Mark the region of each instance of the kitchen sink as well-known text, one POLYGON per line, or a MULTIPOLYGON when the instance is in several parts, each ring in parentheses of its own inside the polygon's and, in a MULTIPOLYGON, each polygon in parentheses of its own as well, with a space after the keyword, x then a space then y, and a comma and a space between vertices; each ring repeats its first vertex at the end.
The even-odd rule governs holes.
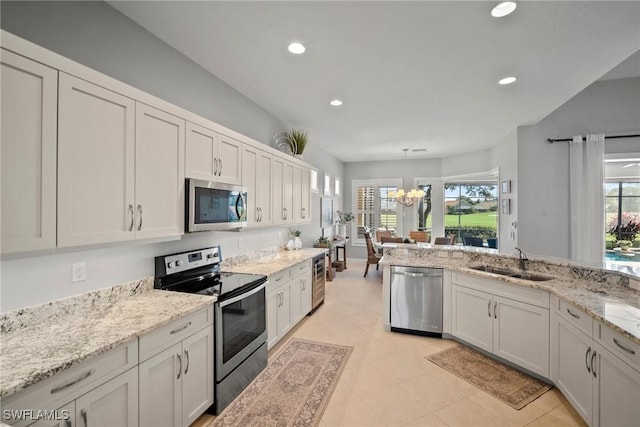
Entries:
POLYGON ((545 276, 527 272, 523 271, 515 271, 497 268, 491 266, 485 265, 476 266, 470 267, 471 269, 510 277, 533 281, 545 281, 552 280, 554 277, 545 276))

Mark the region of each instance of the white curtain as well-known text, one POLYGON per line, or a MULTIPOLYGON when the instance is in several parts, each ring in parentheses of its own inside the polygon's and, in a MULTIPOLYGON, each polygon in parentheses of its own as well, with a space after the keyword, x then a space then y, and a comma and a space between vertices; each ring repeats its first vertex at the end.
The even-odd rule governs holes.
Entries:
POLYGON ((570 165, 570 237, 571 241, 570 250, 572 260, 585 263, 602 264, 604 254, 604 134, 588 135, 585 142, 581 136, 575 136, 570 143, 569 161, 570 165))

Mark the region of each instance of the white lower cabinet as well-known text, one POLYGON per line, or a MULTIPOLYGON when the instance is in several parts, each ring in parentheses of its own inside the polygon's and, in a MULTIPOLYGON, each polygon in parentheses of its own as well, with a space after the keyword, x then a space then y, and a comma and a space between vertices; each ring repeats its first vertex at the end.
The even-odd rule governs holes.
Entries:
POLYGON ((267 292, 267 336, 268 348, 270 348, 282 338, 292 327, 291 298, 291 293, 292 282, 290 278, 290 271, 288 269, 274 275, 269 279, 270 285, 274 287, 267 292))
POLYGON ((52 419, 44 419, 30 425, 29 427, 76 427, 75 410, 75 401, 74 401, 56 410, 54 414, 46 418, 54 418, 52 419))
POLYGON ((188 317, 180 319, 149 335, 141 337, 141 358, 146 354, 145 348, 163 349, 142 362, 139 366, 140 390, 140 427, 153 426, 187 426, 194 422, 213 402, 213 382, 214 378, 212 310, 204 310, 188 317), (205 323, 205 327, 193 332, 188 332, 190 327, 199 324, 205 323), (179 341, 174 340, 175 335, 179 337, 179 341))
POLYGON ((308 260, 291 268, 293 278, 291 285, 292 301, 291 310, 292 321, 294 325, 298 322, 311 311, 312 291, 311 260, 308 260))
POLYGON ((170 347, 140 364, 139 368, 140 384, 140 426, 188 426, 213 403, 213 328, 208 326, 185 340, 170 347))
MULTIPOLYGON (((507 285, 484 279, 473 279, 466 283, 470 287, 453 284, 452 289, 452 335, 466 342, 544 377, 549 377, 549 309, 544 307, 545 299, 548 308, 548 293, 519 295, 520 290, 512 289, 507 285), (486 291, 494 287, 492 292, 486 291)), ((455 279, 460 283, 465 283, 465 276, 458 274, 455 279)))
POLYGON ((614 335, 616 346, 609 347, 608 342, 597 342, 611 336, 613 332, 578 309, 556 299, 553 304, 555 308, 551 330, 552 340, 551 344, 552 378, 558 388, 585 421, 591 426, 640 426, 640 372, 618 356, 619 352, 633 356, 638 349, 635 344, 623 342, 624 338, 614 335))
POLYGON ((84 427, 105 426, 133 427, 138 426, 138 371, 136 367, 124 373, 77 399, 75 403, 75 413, 76 425, 84 427))

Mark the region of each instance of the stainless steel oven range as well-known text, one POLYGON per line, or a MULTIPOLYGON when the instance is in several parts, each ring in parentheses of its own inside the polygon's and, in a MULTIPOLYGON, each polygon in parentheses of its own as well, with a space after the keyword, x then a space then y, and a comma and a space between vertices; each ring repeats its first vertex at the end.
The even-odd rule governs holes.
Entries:
POLYGON ((215 374, 214 405, 208 409, 218 415, 267 365, 266 290, 267 277, 263 275, 221 272, 220 265, 222 258, 220 247, 217 246, 198 250, 156 257, 155 262, 155 288, 165 290, 218 296, 214 306, 214 346, 215 374))

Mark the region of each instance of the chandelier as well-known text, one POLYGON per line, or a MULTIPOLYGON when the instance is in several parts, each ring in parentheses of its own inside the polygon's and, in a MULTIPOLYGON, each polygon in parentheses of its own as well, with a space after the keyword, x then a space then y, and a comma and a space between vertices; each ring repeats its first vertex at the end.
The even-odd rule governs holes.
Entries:
MULTIPOLYGON (((390 191, 388 195, 398 203, 404 206, 410 207, 424 198, 426 194, 423 190, 411 188, 413 189, 406 191, 402 188, 396 191, 390 191)), ((407 170, 406 165, 408 148, 404 148, 403 150, 405 154, 405 171, 407 170)))

